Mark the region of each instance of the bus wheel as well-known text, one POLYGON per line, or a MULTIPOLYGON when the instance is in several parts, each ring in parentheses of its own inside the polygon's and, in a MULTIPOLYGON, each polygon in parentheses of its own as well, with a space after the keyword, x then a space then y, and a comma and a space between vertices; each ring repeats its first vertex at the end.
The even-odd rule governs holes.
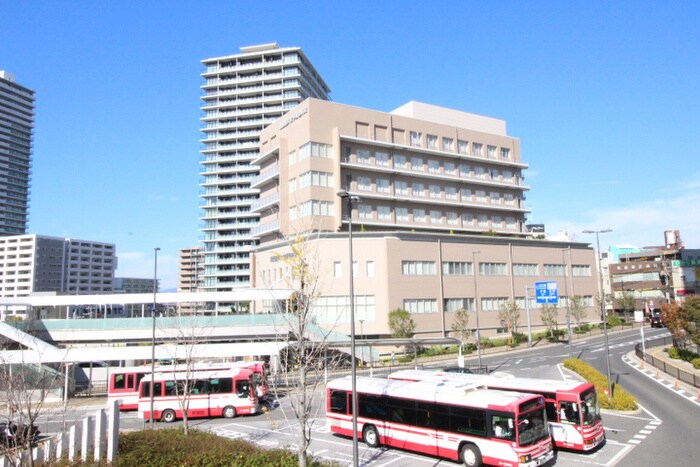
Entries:
POLYGON ((169 409, 162 411, 161 418, 161 420, 167 423, 171 423, 175 421, 176 419, 176 415, 174 411, 169 409))
POLYGON ((380 443, 378 432, 375 426, 371 425, 366 425, 363 430, 363 439, 369 447, 373 447, 374 448, 379 447, 380 443))
POLYGON ((226 406, 223 410, 223 417, 226 418, 235 418, 237 414, 236 411, 235 407, 231 406, 226 406))
POLYGON ((482 465, 482 457, 480 452, 477 446, 468 443, 462 446, 460 456, 462 463, 467 467, 478 467, 482 465))

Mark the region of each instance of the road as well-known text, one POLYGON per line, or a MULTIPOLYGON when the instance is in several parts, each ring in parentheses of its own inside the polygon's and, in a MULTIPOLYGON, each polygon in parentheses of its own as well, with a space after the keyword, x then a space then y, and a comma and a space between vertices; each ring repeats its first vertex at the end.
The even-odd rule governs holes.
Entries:
MULTIPOLYGON (((654 372, 643 373, 628 356, 640 338, 638 329, 609 334, 611 371, 614 381, 636 397, 643 409, 633 414, 606 412, 602 414, 608 442, 600 449, 590 454, 582 454, 560 451, 550 465, 575 466, 634 466, 660 464, 684 466, 700 464, 700 444, 691 440, 697 437, 700 408, 698 401, 680 394, 671 387, 661 384, 652 377, 654 372)), ((286 400, 280 399, 280 405, 268 413, 250 417, 190 421, 191 426, 207 430, 229 438, 244 438, 266 447, 295 447, 295 423, 286 400)), ((509 372, 522 376, 562 379, 568 375, 559 365, 570 353, 570 347, 564 344, 483 356, 482 360, 490 369, 509 372)), ((316 399, 311 450, 315 456, 347 465, 352 463, 352 440, 333 435, 327 430, 323 410, 323 392, 318 392, 316 399)), ((359 451, 362 466, 455 466, 452 462, 392 449, 371 448, 360 442, 359 451)), ((574 356, 583 359, 605 374, 605 350, 603 336, 597 336, 576 342, 571 347, 574 356)), ((68 413, 71 418, 45 417, 39 421, 43 434, 57 431, 63 426, 94 413, 96 407, 71 409, 68 413)), ((121 416, 121 429, 141 429, 143 424, 132 411, 121 416)), ((666 329, 647 331, 647 339, 667 333, 666 329)), ((158 428, 176 426, 159 423, 158 428)), ((475 364, 476 358, 469 358, 468 363, 475 364)))

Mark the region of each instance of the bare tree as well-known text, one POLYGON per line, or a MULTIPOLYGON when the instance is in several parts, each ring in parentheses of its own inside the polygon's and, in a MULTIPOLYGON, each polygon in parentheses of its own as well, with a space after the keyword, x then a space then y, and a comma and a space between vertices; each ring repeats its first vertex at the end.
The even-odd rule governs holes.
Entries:
POLYGON ((505 321, 506 325, 509 330, 511 334, 511 338, 513 338, 518 329, 520 316, 520 310, 518 305, 513 300, 509 300, 502 305, 498 313, 498 317, 501 321, 505 321))
POLYGON ((629 291, 623 291, 619 299, 618 300, 618 304, 622 310, 625 321, 628 321, 628 314, 630 311, 634 311, 635 307, 635 301, 634 294, 629 291))
POLYGON ((558 307, 554 304, 542 304, 540 310, 540 317, 543 323, 547 328, 550 334, 550 337, 554 338, 554 331, 557 325, 558 321, 558 307))
POLYGON ((586 318, 587 314, 587 309, 585 305, 583 297, 579 295, 574 295, 571 299, 570 307, 570 311, 571 315, 576 323, 576 328, 580 330, 582 320, 586 318))
POLYGON ((466 343, 471 336, 472 332, 469 328, 469 316, 468 311, 464 308, 459 308, 455 313, 455 319, 452 324, 451 328, 456 337, 460 340, 460 350, 463 351, 466 343))

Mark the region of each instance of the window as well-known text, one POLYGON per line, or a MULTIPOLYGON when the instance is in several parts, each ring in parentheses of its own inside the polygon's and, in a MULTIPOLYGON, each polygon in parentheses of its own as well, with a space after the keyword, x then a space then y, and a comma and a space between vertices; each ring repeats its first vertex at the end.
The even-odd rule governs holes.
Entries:
POLYGON ((500 311, 506 304, 508 300, 506 297, 499 297, 495 298, 481 298, 481 309, 484 311, 500 311))
POLYGON ((500 154, 502 159, 510 159, 510 149, 508 148, 501 148, 500 150, 500 154))
POLYGON ((481 179, 485 179, 486 177, 484 167, 478 166, 474 169, 475 176, 476 178, 481 179))
POLYGON ((326 187, 330 186, 332 178, 332 174, 324 172, 313 171, 309 171, 304 173, 299 176, 299 188, 302 188, 310 186, 317 186, 326 187))
POLYGON ((296 178, 293 178, 289 180, 288 189, 289 193, 294 193, 296 190, 296 182, 297 182, 296 178))
POLYGON ((515 199, 513 194, 511 193, 505 193, 504 196, 504 204, 507 205, 511 206, 515 205, 515 199))
POLYGON ((440 165, 439 161, 435 160, 428 160, 428 171, 431 173, 439 173, 440 169, 440 165))
POLYGON ((365 191, 371 191, 371 178, 367 177, 359 177, 358 176, 357 181, 358 190, 365 191))
POLYGON ((499 192, 492 191, 491 193, 490 191, 490 199, 492 204, 500 204, 501 196, 499 192))
POLYGON ((292 221, 296 220, 297 216, 297 207, 296 205, 294 206, 290 206, 289 209, 289 220, 292 221))
POLYGON ((507 228, 512 229, 518 228, 517 227, 517 223, 515 218, 513 217, 506 217, 506 224, 507 228))
POLYGON ((429 186, 429 192, 430 198, 436 199, 440 199, 441 197, 441 188, 439 185, 431 184, 429 186))
POLYGON ((395 168, 400 168, 407 169, 408 167, 407 157, 403 155, 399 155, 395 154, 394 157, 394 164, 395 168))
POLYGON ((457 191, 456 187, 452 186, 449 186, 445 187, 445 198, 448 200, 457 200, 457 191))
POLYGON ((460 309, 464 309, 468 311, 474 311, 474 298, 450 298, 444 300, 444 312, 455 312, 460 309))
POLYGON ((443 275, 452 275, 467 276, 473 274, 472 266, 472 262, 443 262, 443 275))
POLYGON ((459 226, 459 217, 457 212, 451 211, 447 211, 446 214, 447 224, 453 226, 459 226))
POLYGON ((395 209, 396 221, 399 222, 408 222, 409 220, 408 208, 399 207, 395 209))
POLYGON ((442 224, 442 212, 438 210, 430 210, 430 223, 435 224, 442 224))
POLYGON ((481 214, 477 216, 477 223, 479 227, 488 227, 488 216, 486 215, 481 214))
POLYGON ((415 182, 412 185, 412 192, 413 196, 418 196, 422 197, 425 196, 424 190, 425 191, 423 183, 415 182))
POLYGON ((477 190, 475 194, 477 202, 484 203, 486 202, 486 192, 482 190, 477 190))
POLYGON ((402 261, 402 267, 403 275, 435 275, 436 273, 435 262, 431 261, 402 261))
POLYGON ((375 266, 374 261, 370 261, 372 260, 366 262, 366 276, 370 278, 375 276, 375 266))
POLYGON ((359 205, 358 206, 359 218, 364 219, 371 219, 372 217, 372 206, 370 205, 365 204, 361 204, 359 205))
POLYGON ((420 146, 421 144, 421 132, 411 131, 410 134, 410 144, 413 146, 420 146))
POLYGON ((496 158, 496 150, 497 150, 496 146, 487 145, 487 157, 490 158, 496 158))
POLYGON ((513 276, 538 276, 538 265, 531 263, 513 263, 513 276))
POLYGON ((566 276, 566 266, 563 264, 544 264, 543 269, 543 275, 545 276, 562 277, 566 276))
POLYGON ((481 276, 507 276, 507 267, 506 263, 497 263, 483 262, 479 264, 479 270, 481 276))
POLYGON ((437 149, 438 145, 438 138, 436 135, 432 135, 428 134, 427 137, 427 147, 430 149, 437 149))
POLYGON ((342 263, 338 261, 335 261, 333 267, 334 265, 334 277, 337 278, 342 278, 342 263))
POLYGON ((411 313, 421 314, 428 313, 437 313, 437 301, 434 299, 404 299, 404 309, 411 313))
POLYGON ((377 187, 377 189, 376 187, 378 193, 390 193, 390 180, 388 179, 378 178, 376 181, 377 187))
POLYGON ((395 194, 400 195, 408 195, 408 186, 407 182, 403 181, 395 181, 394 186, 395 194))
POLYGON ((296 163, 296 151, 293 150, 288 153, 288 165, 291 166, 296 163))
POLYGON ((463 140, 458 140, 457 145, 459 154, 468 154, 468 142, 463 140))
POLYGON ((509 170, 504 170, 502 173, 502 177, 504 182, 512 182, 513 180, 513 175, 511 171, 509 170))
POLYGON ((501 228, 503 227, 502 222, 502 220, 501 216, 495 215, 492 218, 492 226, 501 228))
POLYGON ((332 146, 326 144, 311 142, 302 145, 299 149, 299 155, 298 160, 300 161, 310 157, 328 158, 332 158, 332 146))
POLYGON ((371 162, 371 155, 369 150, 365 149, 358 149, 357 152, 357 163, 362 164, 369 165, 371 162))
POLYGON ((375 155, 375 164, 378 166, 389 166, 389 157, 388 153, 380 152, 376 152, 375 155))
POLYGON ((391 210, 389 206, 384 206, 378 205, 380 206, 377 206, 378 219, 380 220, 389 221, 391 220, 391 210))
POLYGON ((477 156, 481 156, 482 154, 482 149, 483 145, 480 143, 472 143, 472 155, 477 156))
POLYGON ((300 205, 299 213, 300 217, 304 217, 317 215, 326 216, 334 216, 333 204, 332 202, 324 201, 312 200, 304 202, 300 205))
POLYGON ((425 215, 425 210, 423 209, 413 209, 413 219, 415 223, 424 223, 426 222, 425 215))
POLYGON ((591 270, 590 265, 572 265, 572 276, 575 277, 590 277, 591 275, 591 270))
POLYGON ((452 152, 453 150, 453 139, 451 138, 443 137, 443 150, 446 151, 452 152))
POLYGON ((330 396, 330 411, 334 413, 346 414, 348 411, 348 394, 346 391, 336 390, 332 390, 330 396))
POLYGON ((412 157, 411 160, 411 166, 412 170, 417 171, 423 171, 423 159, 419 157, 412 157))
POLYGON ((469 178, 471 175, 471 169, 470 165, 466 164, 460 164, 460 176, 463 178, 469 178))
POLYGON ((460 190, 460 194, 462 201, 472 201, 473 199, 471 190, 467 188, 461 188, 460 190))
POLYGON ((456 164, 452 162, 445 162, 444 165, 444 173, 448 175, 457 175, 456 164))

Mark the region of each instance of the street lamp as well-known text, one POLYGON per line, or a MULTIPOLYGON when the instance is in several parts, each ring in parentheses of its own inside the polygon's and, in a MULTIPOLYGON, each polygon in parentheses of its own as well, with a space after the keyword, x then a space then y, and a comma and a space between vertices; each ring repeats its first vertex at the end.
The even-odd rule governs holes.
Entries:
POLYGON ((608 392, 611 399, 613 395, 610 366, 610 358, 607 327, 607 315, 605 307, 603 280, 601 265, 601 253, 599 239, 599 234, 612 232, 612 229, 602 229, 600 230, 583 230, 582 233, 589 234, 596 234, 597 256, 597 260, 599 279, 601 315, 603 323, 605 341, 606 361, 606 367, 608 382, 608 392))
POLYGON ((359 202, 359 197, 350 194, 345 190, 340 190, 337 194, 340 198, 347 201, 348 234, 349 242, 349 288, 350 310, 350 336, 351 340, 350 344, 351 360, 351 388, 352 392, 351 399, 352 422, 353 436, 353 466, 358 467, 359 459, 357 425, 357 413, 358 401, 356 387, 356 381, 357 377, 356 368, 355 343, 354 285, 353 276, 353 255, 352 232, 352 212, 353 202, 359 202))
POLYGON ((151 428, 154 428, 154 385, 155 363, 155 347, 156 325, 156 307, 157 301, 156 296, 158 288, 157 275, 157 263, 159 247, 154 247, 154 272, 153 295, 152 321, 151 356, 151 372, 150 395, 150 416, 151 428))
POLYGON ((568 290, 567 267, 567 263, 565 255, 565 251, 568 249, 562 249, 562 258, 564 262, 564 280, 565 292, 567 300, 566 302, 567 312, 566 316, 568 335, 570 358, 573 358, 573 354, 572 341, 573 340, 571 327, 570 304, 571 296, 570 298, 568 290))
POLYGON ((477 288, 477 275, 478 269, 476 260, 476 256, 481 252, 479 251, 473 251, 472 254, 473 260, 472 264, 473 274, 474 298, 474 303, 476 314, 477 340, 477 349, 479 372, 481 372, 482 364, 481 348, 480 337, 480 327, 478 299, 477 288))

